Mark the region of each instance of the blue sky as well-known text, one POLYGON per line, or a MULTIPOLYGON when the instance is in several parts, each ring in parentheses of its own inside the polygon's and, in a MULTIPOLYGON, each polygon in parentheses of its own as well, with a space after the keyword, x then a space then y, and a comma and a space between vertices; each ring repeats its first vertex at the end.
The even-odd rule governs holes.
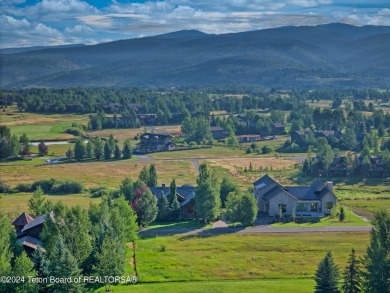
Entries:
POLYGON ((186 29, 196 29, 208 33, 218 34, 270 28, 288 25, 315 25, 334 22, 339 22, 357 25, 390 25, 390 0, 373 0, 369 1, 355 0, 221 0, 175 0, 145 1, 111 0, 0 0, 0 48, 14 47, 41 46, 81 43, 93 44, 115 40, 149 36, 186 29))

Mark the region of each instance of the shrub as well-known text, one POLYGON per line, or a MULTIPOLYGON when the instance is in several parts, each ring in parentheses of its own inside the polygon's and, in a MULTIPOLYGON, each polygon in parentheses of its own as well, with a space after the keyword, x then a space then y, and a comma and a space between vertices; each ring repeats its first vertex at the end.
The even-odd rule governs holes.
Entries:
POLYGON ((103 195, 107 195, 110 194, 110 190, 105 187, 99 187, 97 188, 92 188, 90 191, 91 194, 93 198, 102 197, 103 195))
POLYGON ((82 183, 76 181, 68 180, 67 181, 60 183, 56 184, 51 188, 50 192, 53 193, 72 194, 80 193, 83 191, 84 187, 82 183))
POLYGON ((81 136, 85 134, 84 130, 76 127, 70 127, 72 128, 67 128, 65 132, 69 134, 71 134, 75 136, 81 136))
POLYGON ((159 251, 161 252, 165 252, 166 250, 166 245, 161 245, 159 251))
POLYGON ((53 178, 49 179, 47 179, 36 181, 35 180, 31 186, 31 190, 34 191, 36 190, 39 185, 45 193, 47 193, 51 191, 51 189, 58 181, 53 178))
POLYGON ((17 191, 22 192, 30 192, 34 189, 32 189, 32 185, 27 183, 22 183, 18 184, 15 188, 17 191))
POLYGON ((272 146, 266 145, 261 148, 263 154, 267 154, 273 152, 273 150, 274 150, 272 146))
POLYGON ((0 181, 0 193, 9 193, 11 192, 11 188, 2 181, 0 181))

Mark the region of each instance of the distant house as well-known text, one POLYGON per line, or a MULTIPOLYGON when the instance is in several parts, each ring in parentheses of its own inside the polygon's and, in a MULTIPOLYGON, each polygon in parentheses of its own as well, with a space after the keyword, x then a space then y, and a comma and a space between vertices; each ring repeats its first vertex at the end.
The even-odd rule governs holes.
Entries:
POLYGON ((376 157, 372 157, 370 158, 371 168, 368 170, 364 169, 363 164, 363 159, 365 159, 361 156, 357 158, 357 165, 355 171, 356 175, 367 175, 373 177, 382 177, 387 176, 390 174, 390 170, 388 170, 385 166, 383 161, 383 157, 380 156, 376 157))
MULTIPOLYGON (((194 202, 195 194, 195 187, 189 186, 182 186, 176 188, 176 194, 181 207, 180 218, 185 219, 192 219, 196 218, 195 205, 195 200, 194 202)), ((159 199, 163 193, 167 198, 170 193, 170 188, 165 186, 163 183, 161 187, 153 187, 149 190, 159 199)))
POLYGON ((24 211, 19 217, 12 222, 12 225, 15 227, 17 236, 17 242, 24 247, 27 253, 31 254, 36 250, 38 246, 42 246, 42 242, 40 238, 40 234, 42 231, 45 222, 49 217, 54 221, 54 213, 52 212, 36 217, 35 219, 26 213, 24 211))
POLYGON ((238 138, 236 139, 240 142, 239 143, 251 142, 255 142, 260 140, 260 135, 240 135, 236 137, 238 138))
POLYGON ((228 132, 223 128, 218 126, 212 126, 214 127, 210 127, 210 131, 214 139, 218 140, 226 138, 228 136, 228 132))
POLYGON ((344 157, 339 157, 335 157, 334 158, 329 168, 328 172, 330 176, 346 176, 348 172, 348 168, 347 159, 344 157))
POLYGON ((325 183, 319 180, 315 181, 309 186, 283 186, 267 175, 254 182, 254 195, 258 203, 259 211, 270 216, 278 215, 279 210, 281 210, 283 214, 291 215, 294 208, 296 216, 315 217, 321 217, 330 214, 331 210, 337 203, 337 199, 333 191, 333 182, 327 182, 325 183))
POLYGON ((172 136, 167 134, 165 134, 143 133, 140 138, 140 142, 137 146, 136 152, 145 153, 147 153, 159 151, 170 151, 175 149, 176 148, 176 144, 172 141, 172 136))
POLYGON ((291 137, 291 143, 295 143, 299 145, 303 140, 305 135, 307 134, 307 131, 303 130, 294 130, 296 131, 292 131, 290 135, 291 137))
MULTIPOLYGON (((323 137, 329 140, 330 139, 334 137, 339 139, 342 135, 341 131, 335 130, 314 130, 313 133, 316 139, 317 138, 323 137)), ((304 140, 304 139, 309 132, 308 130, 296 130, 291 132, 291 142, 300 145, 304 140)))
POLYGON ((157 123, 157 115, 155 114, 137 114, 137 118, 138 118, 142 126, 143 125, 156 125, 157 123))
POLYGON ((275 123, 271 123, 270 128, 271 126, 271 134, 274 135, 280 135, 285 134, 285 126, 281 123, 277 122, 275 123))

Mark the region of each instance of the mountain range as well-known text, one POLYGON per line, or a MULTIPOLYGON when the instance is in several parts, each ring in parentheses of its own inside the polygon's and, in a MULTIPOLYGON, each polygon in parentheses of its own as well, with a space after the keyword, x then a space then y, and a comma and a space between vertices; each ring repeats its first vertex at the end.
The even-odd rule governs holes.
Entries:
POLYGON ((5 88, 46 87, 58 88, 69 87, 134 86, 151 88, 208 85, 256 85, 272 88, 368 87, 384 88, 390 86, 390 26, 364 26, 360 27, 344 24, 327 24, 315 26, 284 27, 245 32, 214 35, 194 30, 180 31, 151 37, 123 40, 93 45, 77 45, 62 47, 52 47, 10 52, 0 55, 1 74, 0 87, 5 88))

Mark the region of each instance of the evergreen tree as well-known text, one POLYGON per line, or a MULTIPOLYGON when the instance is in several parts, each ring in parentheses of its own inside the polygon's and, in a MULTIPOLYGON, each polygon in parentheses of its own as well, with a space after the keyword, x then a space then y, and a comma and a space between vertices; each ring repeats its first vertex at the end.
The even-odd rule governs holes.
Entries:
POLYGON ((173 196, 172 202, 170 203, 171 213, 173 220, 175 220, 179 219, 180 215, 180 207, 181 207, 179 202, 177 198, 177 194, 175 193, 173 196))
POLYGON ((175 179, 173 179, 170 184, 170 192, 168 196, 168 200, 170 205, 172 204, 174 197, 175 194, 176 196, 176 188, 177 190, 175 179))
POLYGON ((132 157, 132 153, 131 144, 129 139, 128 139, 126 140, 125 140, 123 148, 123 159, 130 159, 132 157))
POLYGON ((138 207, 138 222, 141 227, 145 227, 149 224, 155 220, 158 212, 157 204, 157 200, 155 196, 148 190, 147 191, 143 193, 139 200, 138 207))
MULTIPOLYGON (((51 259, 50 264, 50 275, 56 278, 75 278, 81 276, 81 271, 76 260, 72 255, 65 245, 61 236, 57 238, 57 239, 51 259)), ((58 293, 65 292, 70 292, 79 293, 83 292, 83 283, 72 282, 66 283, 58 282, 51 284, 50 291, 58 293)))
POLYGON ((116 142, 112 134, 110 134, 108 139, 107 141, 109 148, 110 152, 110 156, 111 158, 114 154, 116 142))
POLYGON ((66 156, 69 161, 72 160, 74 155, 72 150, 71 149, 70 147, 66 153, 66 156))
POLYGON ((104 143, 104 159, 106 160, 110 160, 111 158, 111 150, 108 142, 104 143))
POLYGON ((86 152, 85 146, 83 142, 80 138, 77 138, 75 142, 74 149, 74 156, 77 161, 79 161, 85 158, 86 152))
POLYGON ((361 274, 362 274, 360 266, 360 261, 356 258, 354 249, 352 249, 349 260, 344 272, 343 279, 342 289, 344 293, 357 293, 362 292, 361 283, 361 274))
POLYGON ((25 133, 24 133, 20 136, 19 141, 19 142, 21 146, 21 154, 22 156, 26 156, 31 154, 30 149, 31 145, 29 139, 25 133))
POLYGON ((384 210, 381 210, 375 214, 372 222, 373 228, 371 231, 370 243, 367 249, 363 262, 366 272, 364 273, 365 281, 364 288, 365 286, 365 292, 376 293, 390 293, 390 247, 389 243, 390 235, 390 213, 384 210))
POLYGON ((364 156, 362 163, 362 167, 361 169, 363 174, 361 175, 368 176, 371 170, 372 164, 371 166, 371 161, 369 157, 370 156, 364 156))
POLYGON ((168 220, 170 215, 171 211, 167 197, 162 193, 161 194, 157 202, 158 212, 157 216, 157 220, 161 221, 165 221, 168 220))
POLYGON ((146 184, 148 184, 150 180, 149 177, 149 172, 146 166, 145 165, 139 174, 139 177, 138 178, 143 182, 146 184))
POLYGON ((122 152, 119 146, 118 145, 118 144, 115 145, 114 158, 117 160, 121 159, 122 153, 122 152))
POLYGON ((149 178, 148 182, 146 182, 149 187, 155 187, 157 184, 157 173, 156 169, 155 164, 151 164, 149 167, 149 178))
POLYGON ((222 207, 225 207, 228 194, 232 192, 234 192, 238 190, 236 185, 226 177, 224 177, 221 183, 220 194, 221 201, 222 207))
POLYGON ((309 163, 307 159, 305 159, 302 170, 303 174, 308 175, 310 174, 310 168, 309 163))
POLYGON ((94 158, 94 152, 93 143, 90 141, 88 141, 86 145, 86 158, 90 158, 88 159, 94 158))
POLYGON ((29 276, 34 277, 35 277, 37 273, 34 269, 34 264, 28 257, 24 250, 20 256, 16 258, 14 266, 12 271, 13 275, 22 278, 24 278, 25 282, 16 283, 12 284, 12 285, 14 292, 23 292, 30 293, 37 292, 38 288, 37 284, 28 281, 29 277, 29 276))
POLYGON ((104 144, 100 136, 96 136, 93 143, 94 145, 94 157, 98 160, 100 160, 102 158, 104 150, 104 144))
POLYGON ((345 212, 343 207, 340 208, 339 221, 342 222, 345 220, 345 212))
POLYGON ((38 187, 31 197, 28 202, 29 209, 32 214, 36 216, 39 216, 44 214, 48 212, 46 209, 47 205, 45 203, 46 201, 43 195, 43 191, 40 185, 38 187))
POLYGON ((315 288, 315 293, 337 293, 341 291, 338 288, 338 283, 339 277, 338 268, 333 259, 331 252, 328 252, 323 259, 319 264, 314 278, 316 283, 315 288))
POLYGON ((355 131, 353 126, 349 125, 350 126, 347 126, 344 134, 342 138, 342 143, 345 149, 350 150, 352 150, 356 148, 357 144, 355 131))
MULTIPOLYGON (((41 278, 45 278, 50 276, 50 263, 48 259, 47 259, 44 251, 39 245, 38 247, 34 252, 32 256, 32 258, 34 265, 35 270, 37 273, 37 277, 41 278)), ((38 291, 43 293, 48 291, 49 284, 45 283, 41 283, 43 284, 38 284, 38 291)))

